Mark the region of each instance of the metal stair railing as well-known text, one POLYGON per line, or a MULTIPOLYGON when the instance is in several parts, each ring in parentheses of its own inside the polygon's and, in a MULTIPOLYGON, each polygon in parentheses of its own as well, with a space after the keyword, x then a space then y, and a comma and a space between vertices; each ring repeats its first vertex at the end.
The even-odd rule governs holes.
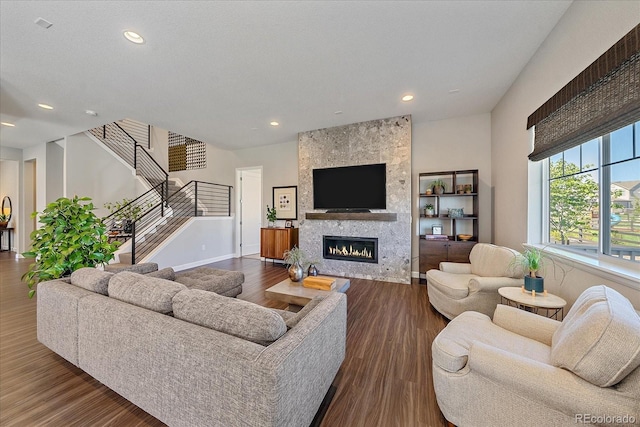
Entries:
POLYGON ((166 185, 161 188, 165 191, 161 196, 165 201, 168 197, 168 174, 134 138, 124 129, 118 123, 113 122, 88 131, 97 138, 132 167, 136 170, 136 174, 145 179, 152 188, 155 188, 160 181, 164 181, 166 185))
POLYGON ((131 250, 132 265, 136 263, 136 259, 141 259, 150 253, 170 234, 191 217, 212 216, 231 216, 231 208, 232 186, 193 180, 188 183, 168 197, 167 203, 171 213, 167 217, 161 213, 162 206, 157 205, 150 208, 132 223, 131 250), (148 230, 155 227, 156 233, 144 233, 144 241, 140 241, 135 237, 143 230, 148 230))

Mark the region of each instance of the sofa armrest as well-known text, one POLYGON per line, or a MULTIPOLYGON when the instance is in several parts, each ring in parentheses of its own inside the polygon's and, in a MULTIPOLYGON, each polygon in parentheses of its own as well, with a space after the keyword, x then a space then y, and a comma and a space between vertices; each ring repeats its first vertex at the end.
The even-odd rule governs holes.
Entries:
POLYGON ((499 304, 496 308, 493 318, 493 323, 502 328, 523 336, 536 340, 546 345, 551 346, 552 338, 555 331, 560 326, 561 322, 553 319, 548 318, 512 307, 507 305, 499 304))
POLYGON ((617 391, 614 387, 602 388, 587 382, 569 371, 495 348, 475 341, 469 351, 468 368, 479 375, 513 393, 522 397, 523 401, 529 401, 531 410, 541 405, 556 410, 572 418, 580 414, 616 414, 633 416, 640 420, 640 409, 637 404, 637 396, 617 391))
POLYGON ((471 274, 471 265, 472 264, 468 263, 441 262, 439 265, 439 269, 444 272, 450 273, 461 274, 471 274))
POLYGON ((469 280, 469 293, 480 292, 497 292, 498 289, 502 287, 520 287, 523 283, 523 279, 517 279, 506 277, 485 277, 477 276, 469 280))

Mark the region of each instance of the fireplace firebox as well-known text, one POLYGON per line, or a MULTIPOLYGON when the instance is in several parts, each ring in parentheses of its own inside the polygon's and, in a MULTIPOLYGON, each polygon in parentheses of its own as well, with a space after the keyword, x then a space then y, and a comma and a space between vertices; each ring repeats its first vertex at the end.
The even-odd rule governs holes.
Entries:
POLYGON ((323 258, 347 261, 359 262, 378 263, 378 238, 353 237, 339 236, 323 236, 323 258))

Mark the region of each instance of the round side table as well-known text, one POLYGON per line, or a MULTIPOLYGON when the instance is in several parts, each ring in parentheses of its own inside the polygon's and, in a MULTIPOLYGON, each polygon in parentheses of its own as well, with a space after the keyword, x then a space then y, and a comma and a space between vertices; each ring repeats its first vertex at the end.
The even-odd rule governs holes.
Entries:
POLYGON ((566 305, 566 301, 558 296, 546 292, 532 294, 519 287, 503 287, 498 289, 501 299, 501 303, 531 312, 542 315, 541 310, 545 310, 546 317, 561 320, 564 316, 564 308, 566 305))

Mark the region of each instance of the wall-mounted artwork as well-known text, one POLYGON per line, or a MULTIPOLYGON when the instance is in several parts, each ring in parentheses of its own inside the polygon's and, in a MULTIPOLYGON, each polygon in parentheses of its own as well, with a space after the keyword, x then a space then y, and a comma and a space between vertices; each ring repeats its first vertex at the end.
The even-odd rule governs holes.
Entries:
POLYGON ((286 187, 273 187, 273 198, 272 203, 276 210, 277 218, 279 220, 297 220, 298 209, 297 208, 297 186, 288 186, 286 187))

